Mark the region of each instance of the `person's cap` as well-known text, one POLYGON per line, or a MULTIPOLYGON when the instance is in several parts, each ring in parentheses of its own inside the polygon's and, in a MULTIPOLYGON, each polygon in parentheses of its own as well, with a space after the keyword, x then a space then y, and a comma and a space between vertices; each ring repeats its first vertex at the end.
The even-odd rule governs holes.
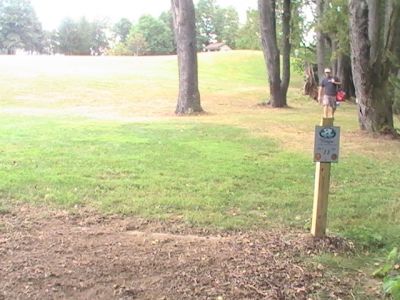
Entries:
POLYGON ((331 73, 331 69, 329 68, 325 68, 324 72, 327 73, 331 73))

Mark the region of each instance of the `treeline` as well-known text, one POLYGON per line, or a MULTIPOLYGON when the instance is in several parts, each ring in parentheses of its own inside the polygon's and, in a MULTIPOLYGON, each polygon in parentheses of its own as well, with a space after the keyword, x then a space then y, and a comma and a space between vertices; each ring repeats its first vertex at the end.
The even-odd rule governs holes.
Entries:
MULTIPOLYGON (((258 0, 259 10, 248 11, 245 24, 240 25, 238 14, 233 7, 221 7, 216 4, 216 0, 198 0, 195 8, 192 0, 172 0, 190 28, 191 35, 184 38, 189 41, 197 42, 197 50, 201 51, 211 44, 221 42, 234 49, 263 49, 269 76, 272 107, 285 107, 290 74, 293 69, 305 70, 307 79, 305 93, 316 99, 318 82, 322 77, 326 66, 332 67, 333 71, 340 79, 347 96, 357 98, 360 127, 371 132, 394 132, 393 112, 400 112, 400 18, 400 0, 379 1, 359 0, 258 0), (190 10, 190 20, 186 20, 188 12, 190 10), (187 12, 181 6, 187 8, 187 12)), ((77 20, 65 19, 56 31, 44 32, 29 0, 0 0, 0 53, 14 54, 17 49, 34 52, 51 54, 58 53, 69 55, 146 55, 171 54, 177 52, 173 32, 182 24, 174 24, 171 12, 164 12, 157 18, 150 16, 142 16, 135 24, 127 19, 122 19, 113 25, 103 20, 90 22, 84 18, 77 20)))
MULTIPOLYGON (((172 15, 170 11, 163 12, 158 18, 148 15, 143 15, 136 23, 124 17, 114 24, 110 24, 107 20, 98 20, 90 21, 83 17, 78 20, 68 18, 63 20, 56 30, 50 32, 42 30, 42 26, 37 17, 30 0, 0 0, 0 53, 13 54, 20 49, 41 54, 90 55, 155 55, 176 54, 176 47, 174 36, 172 15)), ((232 7, 222 7, 216 4, 216 0, 199 0, 196 7, 197 49, 202 52, 209 45, 216 42, 222 42, 233 49, 260 49, 258 11, 248 11, 246 24, 240 25, 238 12, 232 7)))

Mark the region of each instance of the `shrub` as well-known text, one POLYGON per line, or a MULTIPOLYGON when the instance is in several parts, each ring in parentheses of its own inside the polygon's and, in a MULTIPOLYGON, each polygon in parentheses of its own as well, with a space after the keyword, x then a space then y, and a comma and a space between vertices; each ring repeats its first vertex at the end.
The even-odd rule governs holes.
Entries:
POLYGON ((386 295, 391 297, 396 300, 400 300, 400 255, 398 251, 398 248, 394 248, 389 254, 383 266, 374 272, 373 276, 378 277, 383 279, 383 290, 386 295))

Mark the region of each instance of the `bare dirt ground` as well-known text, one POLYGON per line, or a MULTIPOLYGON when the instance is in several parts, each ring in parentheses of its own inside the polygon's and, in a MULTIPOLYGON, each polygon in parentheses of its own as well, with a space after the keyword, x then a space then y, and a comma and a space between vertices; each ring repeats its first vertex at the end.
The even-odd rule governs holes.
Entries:
POLYGON ((348 299, 357 280, 341 280, 328 274, 322 266, 304 262, 306 258, 322 253, 351 253, 351 244, 336 238, 314 240, 307 233, 271 231, 243 232, 223 232, 192 228, 180 222, 150 221, 132 217, 106 216, 87 209, 64 211, 22 205, 0 215, 0 299, 317 299, 321 294, 330 299, 348 299))

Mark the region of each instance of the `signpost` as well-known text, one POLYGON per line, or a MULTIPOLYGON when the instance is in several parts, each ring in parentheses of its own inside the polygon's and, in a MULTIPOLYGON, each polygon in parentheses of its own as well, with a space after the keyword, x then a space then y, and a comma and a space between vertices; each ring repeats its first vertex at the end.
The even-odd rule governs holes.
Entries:
POLYGON ((330 183, 330 171, 332 162, 338 162, 339 154, 340 128, 333 126, 333 118, 323 118, 320 126, 316 126, 315 135, 314 158, 316 165, 314 196, 313 213, 311 231, 312 235, 316 237, 322 237, 326 235, 327 214, 329 189, 330 183))
POLYGON ((327 126, 316 126, 315 134, 314 155, 314 162, 332 163, 330 162, 336 163, 338 162, 339 154, 340 129, 340 127, 327 126))

